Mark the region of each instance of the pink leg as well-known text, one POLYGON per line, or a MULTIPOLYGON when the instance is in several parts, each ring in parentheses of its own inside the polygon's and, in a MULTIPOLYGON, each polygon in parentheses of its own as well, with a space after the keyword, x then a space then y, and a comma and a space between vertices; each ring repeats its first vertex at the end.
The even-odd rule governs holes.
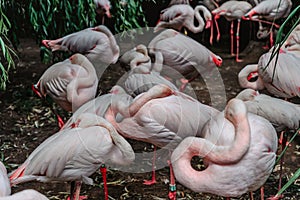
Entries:
POLYGON ((152 180, 144 180, 144 183, 142 184, 148 185, 152 185, 156 183, 155 169, 156 153, 156 146, 154 146, 153 156, 152 167, 152 180))
POLYGON ((214 30, 213 29, 214 23, 211 24, 210 35, 210 44, 213 45, 213 38, 214 30))
POLYGON ((81 183, 82 185, 81 181, 72 181, 71 184, 71 193, 69 197, 68 196, 67 200, 83 200, 87 199, 87 196, 80 196, 81 183))
POLYGON ((261 200, 264 200, 264 189, 263 185, 260 189, 261 196, 261 200))
POLYGON ((216 23, 217 37, 217 41, 221 40, 220 39, 220 33, 218 25, 217 20, 219 17, 219 15, 217 15, 214 17, 215 25, 216 23))
POLYGON ((189 80, 182 78, 180 80, 182 84, 179 89, 180 92, 183 92, 185 90, 186 86, 189 82, 189 80))
POLYGON ((104 199, 107 200, 108 200, 108 190, 107 186, 106 171, 107 171, 105 165, 103 164, 102 166, 101 164, 100 171, 102 175, 103 180, 104 192, 104 199))
POLYGON ((62 129, 64 125, 64 122, 60 115, 56 114, 57 119, 58 121, 58 125, 60 129, 62 129))
POLYGON ((234 56, 235 55, 234 52, 234 46, 232 45, 234 45, 233 41, 234 39, 234 35, 233 37, 234 33, 234 29, 233 31, 234 25, 234 21, 232 21, 231 24, 230 32, 231 40, 231 55, 234 56))
POLYGON ((170 200, 176 200, 176 187, 174 173, 172 166, 172 164, 170 160, 168 160, 169 167, 170 171, 170 182, 169 187, 170 185, 169 192, 168 196, 170 200))
POLYGON ((238 19, 238 22, 236 36, 236 62, 241 62, 244 60, 239 59, 239 39, 240 25, 240 19, 238 19))
POLYGON ((272 27, 270 30, 270 49, 272 47, 274 43, 273 32, 272 27))
POLYGON ((254 200, 253 193, 254 192, 249 192, 250 200, 254 200))

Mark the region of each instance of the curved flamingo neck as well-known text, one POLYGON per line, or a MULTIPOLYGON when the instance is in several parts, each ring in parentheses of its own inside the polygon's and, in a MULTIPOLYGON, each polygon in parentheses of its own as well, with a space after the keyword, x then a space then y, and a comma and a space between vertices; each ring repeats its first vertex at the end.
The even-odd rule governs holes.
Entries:
POLYGON ((204 6, 196 6, 194 10, 194 15, 196 19, 198 22, 198 26, 195 26, 194 23, 194 17, 192 21, 192 22, 186 25, 188 29, 194 33, 197 33, 203 31, 204 27, 205 27, 205 23, 203 19, 200 14, 200 12, 201 10, 204 14, 206 11, 204 6))
POLYGON ((265 88, 264 83, 262 79, 259 75, 258 72, 258 68, 257 64, 246 65, 239 73, 238 76, 239 83, 242 88, 250 88, 256 90, 261 90, 265 88), (257 80, 252 82, 250 81, 249 76, 252 73, 257 73, 258 75, 257 80))

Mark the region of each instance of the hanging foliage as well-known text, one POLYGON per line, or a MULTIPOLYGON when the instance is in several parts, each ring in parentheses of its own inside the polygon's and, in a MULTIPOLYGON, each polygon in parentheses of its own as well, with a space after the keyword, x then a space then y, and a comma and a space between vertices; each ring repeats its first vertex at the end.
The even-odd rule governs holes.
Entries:
POLYGON ((0 52, 1 52, 0 59, 0 73, 1 71, 0 78, 0 87, 1 91, 6 89, 6 84, 8 81, 8 73, 11 68, 15 66, 14 59, 13 61, 13 56, 16 56, 16 54, 10 46, 10 42, 7 36, 10 26, 11 26, 9 21, 2 9, 3 4, 0 4, 0 52))

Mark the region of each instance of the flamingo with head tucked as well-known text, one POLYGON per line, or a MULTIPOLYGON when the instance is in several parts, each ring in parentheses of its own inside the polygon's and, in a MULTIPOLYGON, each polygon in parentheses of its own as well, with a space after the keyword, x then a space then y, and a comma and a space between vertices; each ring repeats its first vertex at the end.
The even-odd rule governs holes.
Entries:
MULTIPOLYGON (((153 144, 164 149, 173 150, 180 142, 184 138, 193 135, 201 136, 201 130, 205 123, 214 115, 218 113, 217 109, 202 104, 191 97, 180 92, 173 91, 165 85, 156 85, 146 92, 135 98, 131 105, 127 109, 130 115, 119 122, 115 121, 114 113, 120 112, 125 108, 120 109, 118 107, 111 107, 111 110, 107 113, 106 117, 116 128, 119 133, 125 137, 153 144)), ((169 193, 169 197, 174 200, 176 192, 174 189, 175 181, 171 172, 170 177, 170 185, 172 189, 169 193)))
POLYGON ((175 176, 179 183, 196 192, 201 192, 214 194, 226 197, 237 197, 249 191, 254 191, 263 185, 271 173, 275 163, 277 147, 277 136, 274 127, 265 119, 247 112, 246 107, 242 101, 237 99, 233 99, 228 102, 224 112, 217 115, 207 123, 203 129, 204 138, 192 137, 185 138, 176 148, 173 152, 171 158, 175 176), (191 159, 195 156, 203 157, 206 168, 201 171, 196 171, 191 165, 191 159))
MULTIPOLYGON (((9 176, 12 185, 30 181, 39 181, 43 182, 60 181, 76 181, 75 199, 78 199, 81 185, 81 181, 88 184, 92 184, 93 180, 89 176, 93 174, 102 164, 128 165, 134 160, 135 156, 130 144, 121 136, 116 131, 114 127, 103 118, 91 113, 84 113, 79 116, 75 122, 75 128, 63 130, 53 135, 47 139, 36 148, 19 168, 12 172, 9 176)), ((71 191, 71 200, 73 197, 73 191, 71 191)))
MULTIPOLYGON (((57 63, 48 68, 44 73, 39 80, 37 84, 33 85, 32 89, 38 96, 43 97, 48 95, 61 107, 65 110, 73 112, 77 110, 81 105, 94 98, 96 94, 98 85, 98 80, 95 69, 91 62, 84 56, 80 54, 75 54, 68 59, 62 62, 57 63)), ((59 122, 59 126, 62 127, 63 125, 63 120, 57 115, 59 122)))
POLYGON ((169 29, 162 32, 154 38, 151 41, 148 45, 149 54, 155 56, 155 60, 154 67, 162 76, 166 76, 172 79, 182 79, 183 76, 189 80, 182 80, 183 84, 180 89, 182 91, 185 87, 187 83, 195 79, 197 76, 202 75, 202 76, 212 71, 216 67, 220 67, 222 63, 222 58, 214 53, 204 46, 198 42, 172 29, 169 29), (179 73, 181 76, 178 76, 178 71, 179 73))
POLYGON ((108 65, 116 63, 119 57, 120 50, 118 45, 111 31, 104 25, 100 25, 93 28, 88 28, 65 36, 54 40, 43 40, 42 44, 53 51, 70 51, 74 53, 80 53, 84 55, 91 61, 95 68, 99 78, 103 73, 108 65))
POLYGON ((278 57, 276 56, 271 59, 272 52, 270 51, 261 56, 257 65, 256 64, 250 65, 245 66, 239 73, 239 83, 242 88, 251 88, 255 90, 259 90, 265 88, 272 94, 279 97, 287 98, 291 98, 296 96, 300 96, 300 82, 298 78, 298 74, 300 73, 300 69, 298 66, 299 60, 300 62, 300 57, 288 51, 283 51, 278 54, 278 57))

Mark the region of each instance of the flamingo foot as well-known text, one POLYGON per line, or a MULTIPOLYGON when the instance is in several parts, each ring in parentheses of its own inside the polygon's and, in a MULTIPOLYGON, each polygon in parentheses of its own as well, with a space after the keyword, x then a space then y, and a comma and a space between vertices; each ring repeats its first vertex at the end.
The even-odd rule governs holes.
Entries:
MULTIPOLYGON (((83 200, 88 199, 88 196, 84 195, 86 196, 79 196, 79 200, 83 200)), ((71 200, 70 196, 68 196, 66 200, 71 200)), ((75 199, 75 196, 72 198, 75 199)))
POLYGON ((169 191, 168 196, 170 200, 176 200, 176 191, 169 191))
POLYGON ((243 60, 238 58, 236 58, 236 62, 239 62, 237 63, 242 62, 243 62, 243 60))
POLYGON ((156 180, 155 177, 152 177, 152 180, 144 180, 143 184, 146 185, 152 185, 156 184, 156 180))

